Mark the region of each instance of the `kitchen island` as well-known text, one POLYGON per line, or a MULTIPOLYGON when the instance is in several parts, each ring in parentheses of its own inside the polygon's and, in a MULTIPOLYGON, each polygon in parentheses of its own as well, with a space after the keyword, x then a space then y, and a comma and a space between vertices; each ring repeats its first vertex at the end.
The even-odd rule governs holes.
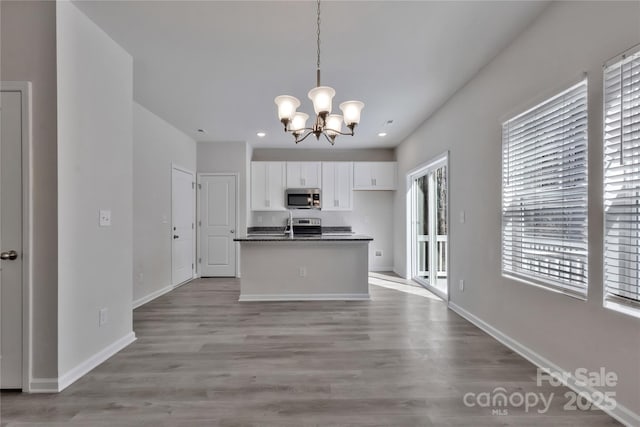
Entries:
POLYGON ((313 236, 294 236, 293 240, 289 236, 261 235, 250 235, 233 239, 240 243, 241 262, 240 295, 239 301, 289 301, 312 300, 369 300, 368 269, 368 247, 371 237, 358 235, 336 236, 325 235, 313 236))

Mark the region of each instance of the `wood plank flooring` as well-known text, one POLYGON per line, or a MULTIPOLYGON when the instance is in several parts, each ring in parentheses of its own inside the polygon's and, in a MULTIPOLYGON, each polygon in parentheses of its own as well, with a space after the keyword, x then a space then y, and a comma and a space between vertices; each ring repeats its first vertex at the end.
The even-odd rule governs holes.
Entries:
POLYGON ((565 388, 536 387, 536 368, 451 311, 439 300, 372 285, 372 302, 300 302, 238 303, 239 283, 237 279, 203 279, 192 282, 134 311, 134 327, 138 340, 61 393, 44 395, 5 393, 1 395, 1 426, 73 426, 94 427, 135 426, 284 426, 610 426, 619 424, 601 411, 563 411, 565 388), (549 412, 541 415, 533 408, 527 413, 523 408, 507 407, 508 415, 492 415, 491 408, 468 407, 463 404, 464 393, 492 392, 497 387, 503 387, 509 392, 556 393, 549 412))

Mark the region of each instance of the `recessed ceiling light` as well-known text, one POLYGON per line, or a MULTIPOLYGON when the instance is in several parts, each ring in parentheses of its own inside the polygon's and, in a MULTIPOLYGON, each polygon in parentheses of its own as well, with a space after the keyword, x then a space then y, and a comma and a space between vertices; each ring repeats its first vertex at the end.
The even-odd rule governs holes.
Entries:
POLYGON ((205 130, 200 128, 201 129, 197 129, 197 132, 200 133, 206 133, 206 132, 205 130))
POLYGON ((256 135, 261 138, 265 137, 266 135, 266 133, 264 132, 258 132, 256 135))
POLYGON ((379 135, 377 136, 382 137, 384 137, 388 134, 385 132, 381 132, 377 134, 379 135))

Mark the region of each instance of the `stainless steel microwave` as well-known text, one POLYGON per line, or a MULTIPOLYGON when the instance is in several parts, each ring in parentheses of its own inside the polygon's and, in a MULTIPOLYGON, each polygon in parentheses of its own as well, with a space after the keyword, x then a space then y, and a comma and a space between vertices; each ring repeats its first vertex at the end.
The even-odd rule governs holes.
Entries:
POLYGON ((290 188, 285 190, 285 201, 287 209, 321 209, 321 190, 317 188, 290 188))

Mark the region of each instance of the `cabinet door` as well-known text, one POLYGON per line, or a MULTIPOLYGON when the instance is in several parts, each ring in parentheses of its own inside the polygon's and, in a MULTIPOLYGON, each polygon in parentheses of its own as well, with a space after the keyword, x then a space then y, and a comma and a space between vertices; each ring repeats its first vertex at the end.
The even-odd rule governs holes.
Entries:
POLYGON ((391 190, 396 189, 396 162, 377 162, 373 164, 372 170, 373 172, 374 187, 378 189, 391 190))
POLYGON ((301 165, 301 174, 303 182, 303 186, 307 188, 322 188, 321 175, 322 175, 320 162, 302 162, 301 165))
POLYGON ((268 162, 267 171, 267 189, 269 210, 285 210, 285 198, 284 194, 285 190, 285 162, 268 162))
POLYGON ((373 187, 372 164, 371 162, 355 162, 353 166, 353 185, 354 189, 370 189, 373 187))
POLYGON ((337 204, 337 196, 335 192, 335 175, 336 163, 332 162, 322 162, 322 191, 321 195, 322 199, 322 210, 327 211, 336 210, 337 204))
POLYGON ((259 211, 285 210, 284 199, 284 177, 285 173, 284 162, 251 162, 251 209, 259 211))
POLYGON ((396 190, 396 162, 354 162, 354 190, 396 190))
POLYGON ((321 188, 321 162, 286 162, 286 184, 287 188, 321 188))
POLYGON ((352 207, 353 175, 353 163, 349 162, 341 162, 336 164, 335 171, 335 193, 339 210, 352 210, 353 206, 352 207))
POLYGON ((352 210, 353 165, 351 162, 322 162, 322 196, 323 210, 331 211, 344 210, 352 210))
POLYGON ((286 188, 304 188, 303 182, 302 169, 301 162, 286 162, 286 188))

